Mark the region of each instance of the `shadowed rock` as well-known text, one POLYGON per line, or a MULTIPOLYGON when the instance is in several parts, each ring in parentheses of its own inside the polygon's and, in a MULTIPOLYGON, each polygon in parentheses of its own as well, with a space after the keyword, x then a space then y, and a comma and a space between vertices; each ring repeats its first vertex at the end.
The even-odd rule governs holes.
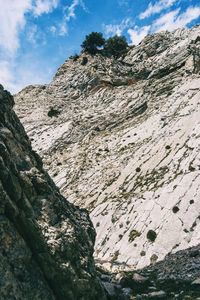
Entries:
POLYGON ((60 195, 58 189, 48 175, 43 169, 41 159, 32 149, 24 129, 12 108, 14 104, 12 96, 0 86, 0 283, 1 299, 104 299, 104 293, 95 272, 93 257, 93 249, 95 238, 95 232, 86 210, 77 208, 60 195))

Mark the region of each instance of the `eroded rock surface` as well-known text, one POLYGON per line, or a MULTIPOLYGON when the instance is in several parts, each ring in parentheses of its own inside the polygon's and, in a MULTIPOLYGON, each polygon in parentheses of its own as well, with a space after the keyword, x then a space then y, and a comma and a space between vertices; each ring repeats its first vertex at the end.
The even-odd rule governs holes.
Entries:
POLYGON ((12 108, 14 104, 13 97, 0 86, 0 289, 0 299, 78 299, 104 299, 104 293, 95 272, 93 257, 93 249, 95 237, 95 232, 86 210, 76 207, 59 194, 58 189, 48 175, 43 169, 41 160, 37 154, 32 150, 30 142, 20 122, 12 108))
POLYGON ((197 245, 200 240, 200 207, 198 198, 200 186, 199 174, 200 170, 200 60, 199 56, 200 42, 200 25, 188 29, 178 29, 172 32, 164 32, 147 36, 138 46, 132 47, 124 59, 114 60, 98 55, 92 57, 83 53, 78 57, 72 57, 63 63, 49 85, 29 86, 16 95, 16 110, 32 141, 33 148, 43 157, 45 167, 63 194, 72 202, 90 210, 90 215, 97 231, 96 250, 96 257, 139 268, 162 259, 169 253, 197 245), (89 60, 83 65, 83 57, 89 60))
POLYGON ((125 300, 134 299, 158 299, 175 300, 173 299, 181 300, 185 299, 194 300, 200 300, 200 280, 199 276, 200 262, 200 245, 188 249, 179 251, 174 254, 170 254, 162 261, 152 264, 149 266, 139 270, 132 270, 120 272, 108 272, 104 267, 107 263, 97 263, 102 282, 108 287, 110 287, 107 292, 113 300, 116 299, 127 299, 125 300), (111 286, 113 290, 111 296, 111 286))

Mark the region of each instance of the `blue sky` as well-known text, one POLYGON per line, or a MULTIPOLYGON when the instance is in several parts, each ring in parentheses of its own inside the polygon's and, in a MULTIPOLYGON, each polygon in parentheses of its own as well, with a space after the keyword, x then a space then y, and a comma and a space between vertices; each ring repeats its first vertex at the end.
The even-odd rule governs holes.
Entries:
POLYGON ((0 83, 14 94, 27 85, 31 84, 46 83, 50 82, 60 64, 70 56, 80 52, 81 48, 80 45, 83 41, 86 35, 93 31, 102 32, 105 38, 115 35, 125 35, 129 44, 137 44, 148 34, 165 30, 171 31, 180 27, 192 27, 200 22, 200 4, 199 0, 154 0, 150 1, 136 0, 0 0, 0 17, 1 21, 0 32, 0 83))

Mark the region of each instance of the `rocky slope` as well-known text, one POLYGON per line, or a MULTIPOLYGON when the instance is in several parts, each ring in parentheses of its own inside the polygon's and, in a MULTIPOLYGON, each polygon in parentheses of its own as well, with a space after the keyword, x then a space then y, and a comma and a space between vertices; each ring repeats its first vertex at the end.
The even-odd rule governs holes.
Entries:
POLYGON ((86 210, 81 209, 66 201, 48 175, 43 169, 41 160, 37 154, 32 150, 30 142, 20 122, 12 108, 14 104, 13 97, 0 86, 0 289, 1 293, 0 299, 74 299, 105 299, 103 289, 96 275, 93 258, 93 249, 95 237, 95 232, 86 210))
POLYGON ((128 54, 124 59, 114 60, 98 55, 92 57, 83 53, 78 57, 71 57, 61 65, 51 83, 47 85, 29 86, 15 96, 16 105, 15 109, 32 141, 33 148, 43 157, 45 168, 69 201, 90 210, 90 215, 97 232, 95 252, 97 258, 118 263, 117 268, 124 268, 128 265, 139 268, 164 258, 167 254, 196 245, 200 242, 200 208, 198 196, 200 187, 199 173, 200 169, 200 54, 200 25, 188 29, 178 29, 172 32, 164 32, 147 36, 138 46, 130 48, 128 54))
POLYGON ((137 271, 133 270, 120 272, 106 272, 101 264, 98 265, 98 269, 104 286, 111 299, 115 300, 124 299, 160 299, 173 300, 175 299, 180 300, 184 299, 193 300, 200 300, 200 279, 199 275, 200 265, 200 244, 198 246, 176 252, 175 254, 168 255, 164 260, 156 263, 137 271))

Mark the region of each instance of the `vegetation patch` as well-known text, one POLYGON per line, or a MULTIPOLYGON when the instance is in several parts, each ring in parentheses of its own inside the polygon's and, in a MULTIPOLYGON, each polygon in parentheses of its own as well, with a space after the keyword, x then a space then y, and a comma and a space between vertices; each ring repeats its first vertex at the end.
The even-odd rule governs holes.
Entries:
POLYGON ((152 242, 154 242, 157 236, 156 232, 152 230, 149 230, 147 233, 147 239, 152 242))
POLYGON ((48 116, 51 117, 57 117, 60 113, 60 111, 56 109, 55 110, 52 106, 48 112, 48 116))
POLYGON ((129 242, 133 242, 135 239, 136 238, 140 236, 142 234, 136 231, 137 230, 132 230, 129 234, 129 242))
POLYGON ((92 55, 97 53, 98 50, 97 47, 100 47, 104 45, 105 43, 105 39, 103 37, 102 33, 98 32, 93 32, 88 35, 86 35, 86 37, 84 41, 81 46, 83 49, 85 51, 92 55))
POLYGON ((75 54, 75 55, 70 58, 72 58, 74 62, 78 60, 79 59, 79 55, 77 54, 75 54))
POLYGON ((150 259, 151 263, 155 263, 157 261, 158 257, 156 254, 153 254, 150 259))
POLYGON ((83 66, 87 64, 88 60, 88 58, 87 57, 83 57, 82 60, 81 65, 83 65, 83 66))
POLYGON ((111 260, 111 262, 113 262, 117 260, 119 255, 119 250, 118 250, 116 251, 115 251, 114 255, 111 260))
POLYGON ((193 166, 189 165, 189 170, 190 172, 194 172, 195 170, 195 168, 193 166))
POLYGON ((172 209, 173 213, 177 213, 179 210, 180 209, 176 206, 175 205, 172 209))

